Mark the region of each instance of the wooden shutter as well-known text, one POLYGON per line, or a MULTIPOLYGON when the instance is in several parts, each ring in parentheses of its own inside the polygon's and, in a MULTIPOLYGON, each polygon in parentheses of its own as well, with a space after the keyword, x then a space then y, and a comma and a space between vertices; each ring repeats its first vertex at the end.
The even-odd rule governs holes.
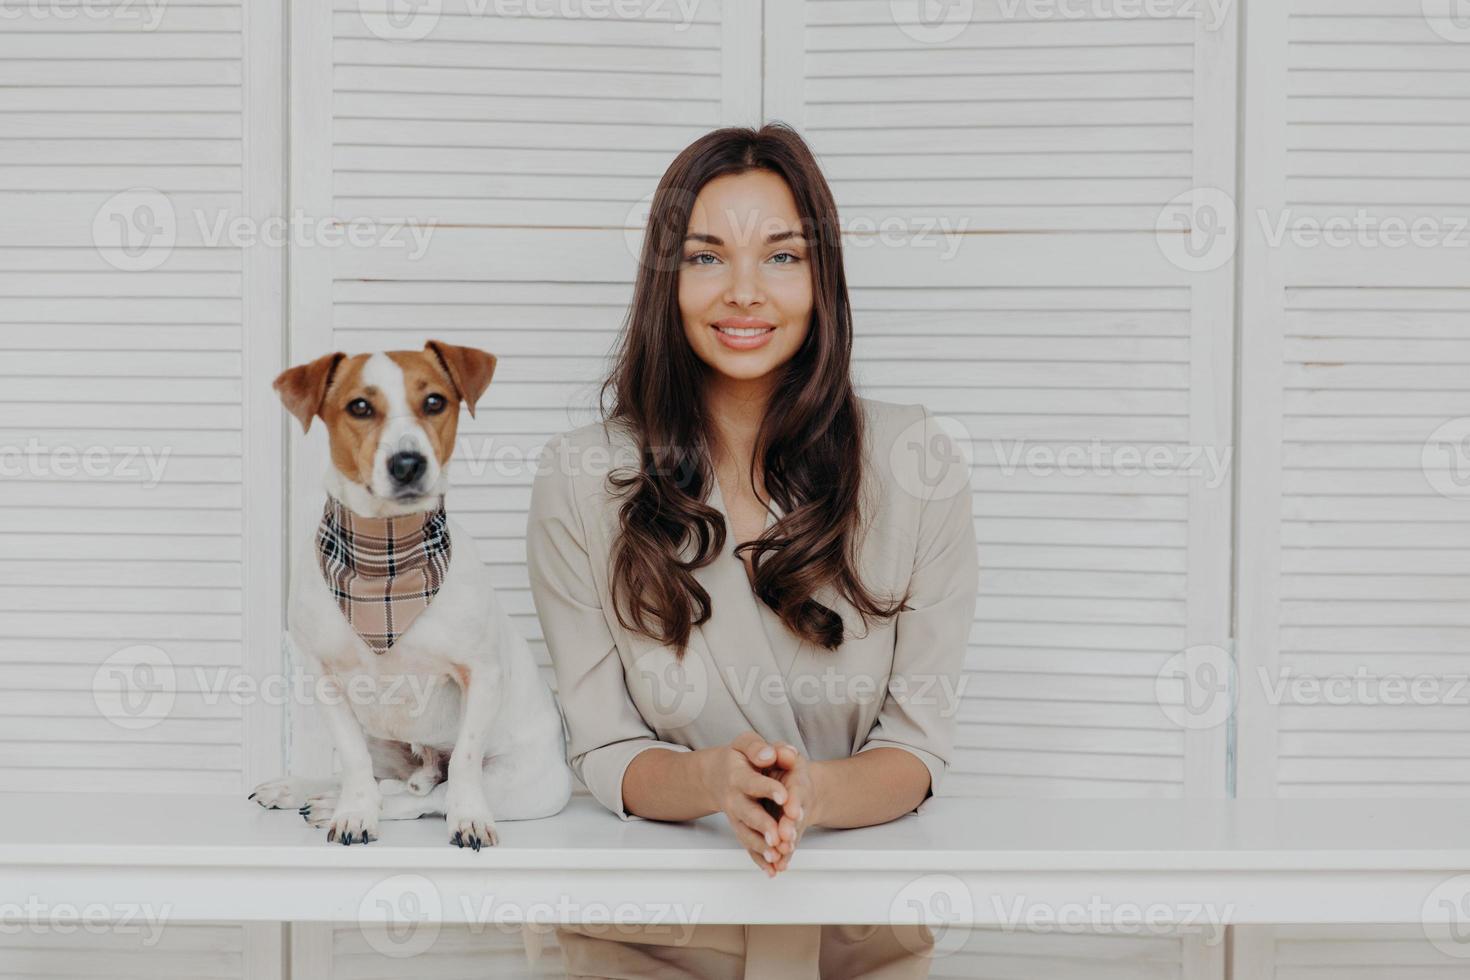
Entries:
MULTIPOLYGON (((647 198, 674 154, 695 137, 726 122, 751 122, 759 112, 759 8, 732 2, 526 5, 525 15, 470 0, 447 0, 439 13, 397 32, 372 17, 385 4, 338 0, 334 7, 299 4, 294 11, 292 201, 307 213, 390 224, 406 220, 434 226, 426 254, 390 247, 299 250, 293 254, 291 359, 298 362, 331 350, 419 348, 427 337, 486 348, 500 357, 497 375, 475 419, 464 417, 450 475, 454 517, 471 530, 517 628, 533 642, 548 682, 553 680, 529 589, 523 548, 532 472, 525 460, 554 434, 592 419, 596 389, 628 303, 647 198)), ((318 431, 296 445, 293 461, 293 538, 314 525, 320 506, 326 437, 318 431)), ((293 769, 309 772, 330 764, 330 743, 309 710, 293 720, 293 769)))
MULTIPOLYGON (((1062 18, 997 1, 938 5, 938 20, 922 18, 924 4, 767 0, 765 115, 798 125, 818 154, 839 203, 857 320, 856 367, 864 393, 899 402, 919 402, 961 424, 970 437, 981 570, 958 747, 946 793, 976 796, 1223 796, 1227 793, 1225 724, 1179 725, 1161 710, 1158 676, 1186 647, 1212 645, 1228 667, 1231 479, 1212 482, 1176 473, 1128 475, 1119 468, 1067 477, 1016 464, 1016 452, 1041 451, 1043 461, 1069 450, 1211 447, 1229 461, 1234 264, 1185 270, 1164 258, 1175 243, 1158 231, 1167 203, 1195 188, 1233 188, 1235 39, 1232 15, 1216 25, 1185 16, 1062 18), (961 233, 933 244, 941 220, 961 233)), ((936 975, 1092 976, 1101 960, 1128 977, 1220 977, 1224 951, 1195 936, 1043 935, 981 928, 936 964, 936 975)))
POLYGON ((167 922, 167 909, 136 910, 127 916, 126 923, 107 930, 81 924, 86 906, 77 906, 76 917, 57 928, 20 929, 12 922, 0 935, 0 961, 6 975, 44 980, 90 976, 129 980, 156 980, 160 978, 230 978, 234 980, 264 980, 281 977, 282 929, 278 924, 190 924, 167 922))
POLYGON ((393 930, 353 925, 293 924, 292 972, 294 976, 339 980, 374 980, 389 976, 408 975, 425 980, 456 980, 463 977, 565 977, 554 929, 541 925, 537 970, 533 975, 528 968, 526 944, 520 927, 487 922, 475 926, 452 924, 418 926, 411 930, 393 930))
POLYGON ((11 470, 0 489, 0 778, 9 789, 233 793, 278 763, 281 715, 266 704, 247 709, 214 688, 243 673, 258 677, 276 668, 279 628, 280 421, 268 384, 280 359, 282 253, 210 240, 215 221, 279 214, 281 23, 272 7, 211 4, 9 4, 0 31, 0 326, 5 348, 0 437, 11 470), (158 235, 135 239, 131 256, 114 248, 119 220, 158 235), (123 691, 139 699, 157 695, 141 716, 116 715, 123 691), (65 460, 89 452, 97 463, 89 471, 65 460), (141 680, 128 666, 140 662, 157 668, 141 680))
POLYGON ((920 403, 963 424, 971 439, 981 572, 958 754, 947 792, 966 795, 1123 796, 1225 795, 1225 726, 1181 727, 1162 712, 1156 691, 1159 671, 1186 647, 1211 643, 1227 660, 1230 478, 1214 484, 1175 473, 1125 475, 1122 468, 1067 477, 1016 464, 1018 450, 1046 459, 1066 451, 1209 447, 1229 460, 1232 338, 1231 265, 1187 272, 1165 260, 1157 228, 1166 203, 1193 188, 1233 187, 1234 27, 1188 16, 1195 6, 1180 4, 1171 16, 1071 19, 996 0, 949 5, 938 21, 921 18, 922 4, 773 0, 767 3, 767 42, 781 47, 767 62, 765 114, 798 125, 819 154, 842 211, 857 320, 856 354, 863 391, 879 398, 920 403), (937 221, 960 233, 933 245, 937 221))
POLYGON ((1380 978, 1413 977, 1429 980, 1455 980, 1465 974, 1464 957, 1456 954, 1459 948, 1448 929, 1417 926, 1359 924, 1351 926, 1235 926, 1232 962, 1232 980, 1300 980, 1320 976, 1380 978), (1439 946, 1426 936, 1432 931, 1439 946))
POLYGON ((1470 502, 1463 491, 1466 364, 1470 357, 1470 170, 1470 116, 1464 112, 1470 45, 1449 19, 1436 24, 1417 0, 1294 0, 1253 14, 1247 39, 1242 391, 1242 465, 1240 611, 1242 675, 1240 793, 1253 796, 1464 795, 1470 791, 1470 721, 1463 682, 1470 625, 1465 553, 1470 502), (1337 219, 1364 226, 1332 245, 1295 234, 1273 241, 1284 217, 1293 226, 1337 219), (1284 680, 1324 678, 1334 686, 1325 693, 1274 691, 1284 680), (1423 223, 1428 238, 1395 246, 1395 220, 1423 223))

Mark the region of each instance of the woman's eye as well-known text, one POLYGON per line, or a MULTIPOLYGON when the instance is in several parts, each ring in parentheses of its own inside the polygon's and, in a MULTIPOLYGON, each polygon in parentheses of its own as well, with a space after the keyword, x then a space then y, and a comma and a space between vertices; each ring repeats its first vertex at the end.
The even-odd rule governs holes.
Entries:
POLYGON ((705 265, 716 264, 719 258, 710 252, 701 252, 687 257, 685 261, 695 265, 705 265))
POLYGON ((424 399, 423 408, 426 414, 435 415, 444 411, 447 405, 447 400, 442 396, 438 394, 430 394, 424 399))
POLYGON ((771 257, 771 261, 777 264, 792 264, 800 261, 800 257, 792 252, 787 251, 778 253, 771 257))
POLYGON ((350 415, 359 418, 369 418, 373 413, 372 405, 365 399, 359 398, 350 402, 347 406, 347 410, 350 415))

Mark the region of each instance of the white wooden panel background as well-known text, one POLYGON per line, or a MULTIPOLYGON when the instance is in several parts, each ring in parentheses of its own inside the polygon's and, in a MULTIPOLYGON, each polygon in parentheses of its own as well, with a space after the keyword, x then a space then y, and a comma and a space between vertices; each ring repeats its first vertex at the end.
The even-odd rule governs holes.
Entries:
POLYGON ((280 718, 266 710, 248 718, 240 706, 201 694, 196 667, 212 680, 269 668, 279 635, 278 528, 281 486, 278 413, 250 385, 281 358, 283 323, 279 295, 284 256, 204 242, 192 217, 277 212, 283 195, 279 162, 280 23, 268 6, 248 18, 238 2, 215 2, 185 7, 82 14, 76 5, 8 4, 0 37, 0 331, 3 335, 5 394, 0 406, 0 443, 19 448, 33 437, 55 464, 59 452, 107 452, 120 468, 81 478, 37 466, 0 486, 0 780, 9 788, 236 792, 280 753, 280 718), (167 196, 177 216, 178 244, 153 271, 124 271, 107 262, 93 242, 93 220, 115 194, 146 187, 167 196), (119 727, 97 710, 93 678, 112 654, 137 643, 156 647, 174 664, 177 692, 172 713, 151 728, 119 727), (121 468, 130 446, 151 451, 163 467, 158 485, 121 468))
POLYGON ((1256 225, 1247 225, 1246 325, 1242 435, 1252 464, 1242 474, 1256 492, 1242 499, 1243 565, 1254 571, 1241 585, 1243 658, 1241 783, 1243 795, 1463 795, 1470 790, 1470 713, 1452 700, 1371 704, 1382 678, 1420 679, 1455 697, 1447 678, 1464 675, 1470 629, 1464 561, 1466 501, 1435 490, 1457 446, 1425 448, 1441 425, 1463 416, 1470 320, 1470 170, 1470 108, 1462 84, 1470 74, 1470 44, 1456 44, 1433 31, 1417 0, 1360 0, 1348 8, 1315 0, 1295 0, 1258 18, 1246 48, 1261 64, 1246 77, 1257 93, 1247 107, 1261 119, 1261 141, 1247 159, 1244 211, 1318 219, 1366 214, 1371 229, 1384 219, 1432 219, 1450 231, 1459 224, 1458 246, 1376 248, 1372 237, 1344 248, 1273 245, 1256 225), (1269 702, 1265 677, 1368 678, 1348 703, 1269 702))
MULTIPOLYGON (((0 482, 0 777, 4 789, 239 793, 279 765, 283 740, 281 713, 265 703, 246 708, 203 692, 196 669, 212 684, 279 671, 281 527, 284 481, 279 408, 265 383, 284 358, 284 255, 281 250, 208 243, 194 217, 257 218, 281 213, 284 199, 283 30, 278 7, 217 0, 157 7, 0 3, 0 346, 4 348, 0 435, 9 461, 33 437, 53 464, 62 453, 151 451, 164 464, 157 484, 119 468, 87 478, 35 466, 0 482), (98 249, 92 225, 111 199, 137 187, 163 195, 173 207, 178 242, 151 271, 123 271, 98 249), (94 696, 94 679, 115 652, 137 645, 155 647, 173 668, 150 679, 175 695, 171 712, 150 727, 117 724, 94 696)), ((0 935, 0 975, 267 978, 281 976, 285 932, 275 925, 168 926, 156 938, 125 926, 114 931, 5 929, 0 935)), ((139 910, 117 909, 118 916, 137 924, 139 910)))
MULTIPOLYGON (((1175 652, 1230 640, 1232 488, 1181 477, 1060 477, 1004 471, 994 456, 1017 447, 1228 447, 1232 437, 1235 267, 1190 273, 1165 261, 1154 225, 1165 202, 1192 188, 1235 188, 1236 118, 1244 138, 1238 602, 1241 795, 1462 794, 1470 732, 1463 708, 1269 707, 1251 670, 1463 675, 1462 501, 1435 495, 1420 465, 1420 449, 1440 424, 1461 415, 1469 286, 1463 251, 1268 248, 1255 227, 1254 210, 1454 219, 1470 210, 1470 48, 1429 31, 1417 0, 1307 0, 1251 5, 1238 58, 1236 11, 1208 26, 1181 0, 1170 16, 1030 17, 1027 6, 981 0, 957 37, 925 44, 897 24, 887 0, 701 0, 687 25, 664 3, 633 19, 482 17, 472 0, 450 0, 423 41, 380 38, 366 20, 388 0, 290 6, 290 168, 279 129, 285 43, 280 4, 215 0, 166 7, 156 32, 91 19, 24 16, 0 23, 0 325, 6 339, 5 441, 168 447, 172 461, 159 488, 28 477, 1 484, 0 779, 19 788, 238 789, 281 765, 281 716, 267 705, 204 712, 186 686, 170 719, 140 734, 99 719, 90 693, 95 667, 125 641, 159 644, 179 664, 264 674, 278 669, 280 523, 289 515, 295 541, 315 521, 325 440, 292 432, 288 494, 280 486, 283 422, 267 384, 279 367, 330 350, 419 345, 432 335, 501 354, 500 377, 465 433, 452 502, 545 663, 523 565, 528 473, 477 463, 586 421, 630 291, 641 203, 675 151, 714 125, 785 118, 809 137, 834 185, 848 234, 862 391, 957 417, 972 434, 982 571, 959 756, 949 791, 973 795, 1225 795, 1225 727, 1180 730, 1158 710, 1155 674, 1175 652), (280 251, 207 246, 189 235, 193 211, 280 215, 287 203, 311 216, 440 222, 422 259, 389 249, 299 248, 291 253, 290 337, 282 338, 280 251), (185 219, 170 259, 152 273, 119 273, 92 248, 91 220, 105 199, 135 185, 162 190, 185 219), (963 225, 956 252, 874 241, 877 221, 915 230, 936 219, 963 225)), ((0 973, 273 976, 280 970, 282 929, 221 926, 170 930, 159 948, 131 951, 122 937, 51 946, 54 937, 0 940, 0 973)), ((1222 977, 1223 953, 1194 939, 980 933, 934 975, 1222 977)), ((1406 931, 1238 930, 1236 977, 1450 975, 1442 954, 1406 931)), ((295 976, 449 976, 519 969, 517 937, 447 929, 430 954, 395 966, 353 928, 300 927, 288 936, 295 976)), ((317 772, 331 762, 310 710, 292 712, 291 768, 317 772)))
MULTIPOLYGON (((1241 796, 1461 796, 1470 791, 1470 718, 1454 678, 1467 675, 1466 497, 1439 493, 1463 447, 1434 439, 1438 428, 1464 416, 1470 313, 1470 236, 1461 231, 1458 245, 1389 248, 1374 234, 1386 219, 1431 220, 1448 234, 1470 214, 1470 47, 1432 29, 1420 0, 1294 0, 1250 7, 1243 47, 1245 146, 1243 179, 1239 617, 1239 792, 1241 796), (1343 247, 1273 242, 1263 229, 1281 220, 1352 219, 1361 212, 1370 231, 1343 247), (1338 699, 1275 697, 1270 690, 1287 676, 1351 682, 1338 699), (1405 703, 1384 680, 1429 684, 1427 700, 1405 703)), ((1420 928, 1281 927, 1237 929, 1233 972, 1241 980, 1288 980, 1329 975, 1357 980, 1464 976, 1465 962, 1435 947, 1420 928)))

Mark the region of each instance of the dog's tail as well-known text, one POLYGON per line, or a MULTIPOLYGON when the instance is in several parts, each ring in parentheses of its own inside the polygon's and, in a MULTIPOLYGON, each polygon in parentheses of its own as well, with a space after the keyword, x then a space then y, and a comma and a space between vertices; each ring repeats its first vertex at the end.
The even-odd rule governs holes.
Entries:
POLYGON ((538 976, 539 966, 544 948, 544 937, 553 927, 543 923, 535 923, 527 922, 521 926, 522 937, 525 949, 528 969, 528 976, 533 977, 538 976))

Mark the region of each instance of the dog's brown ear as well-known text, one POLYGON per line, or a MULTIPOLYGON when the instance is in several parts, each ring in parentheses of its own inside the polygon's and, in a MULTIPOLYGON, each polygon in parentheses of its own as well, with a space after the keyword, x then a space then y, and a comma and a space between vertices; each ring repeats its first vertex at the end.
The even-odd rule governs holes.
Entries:
POLYGON ((447 344, 439 341, 431 340, 425 343, 425 350, 430 351, 438 358, 473 418, 476 403, 490 384, 496 365, 496 356, 480 349, 447 344))
POLYGON ((309 431, 312 419, 320 413, 327 389, 338 365, 347 356, 341 352, 333 352, 308 363, 290 368, 276 378, 272 386, 279 394, 284 405, 301 423, 304 431, 309 431))

